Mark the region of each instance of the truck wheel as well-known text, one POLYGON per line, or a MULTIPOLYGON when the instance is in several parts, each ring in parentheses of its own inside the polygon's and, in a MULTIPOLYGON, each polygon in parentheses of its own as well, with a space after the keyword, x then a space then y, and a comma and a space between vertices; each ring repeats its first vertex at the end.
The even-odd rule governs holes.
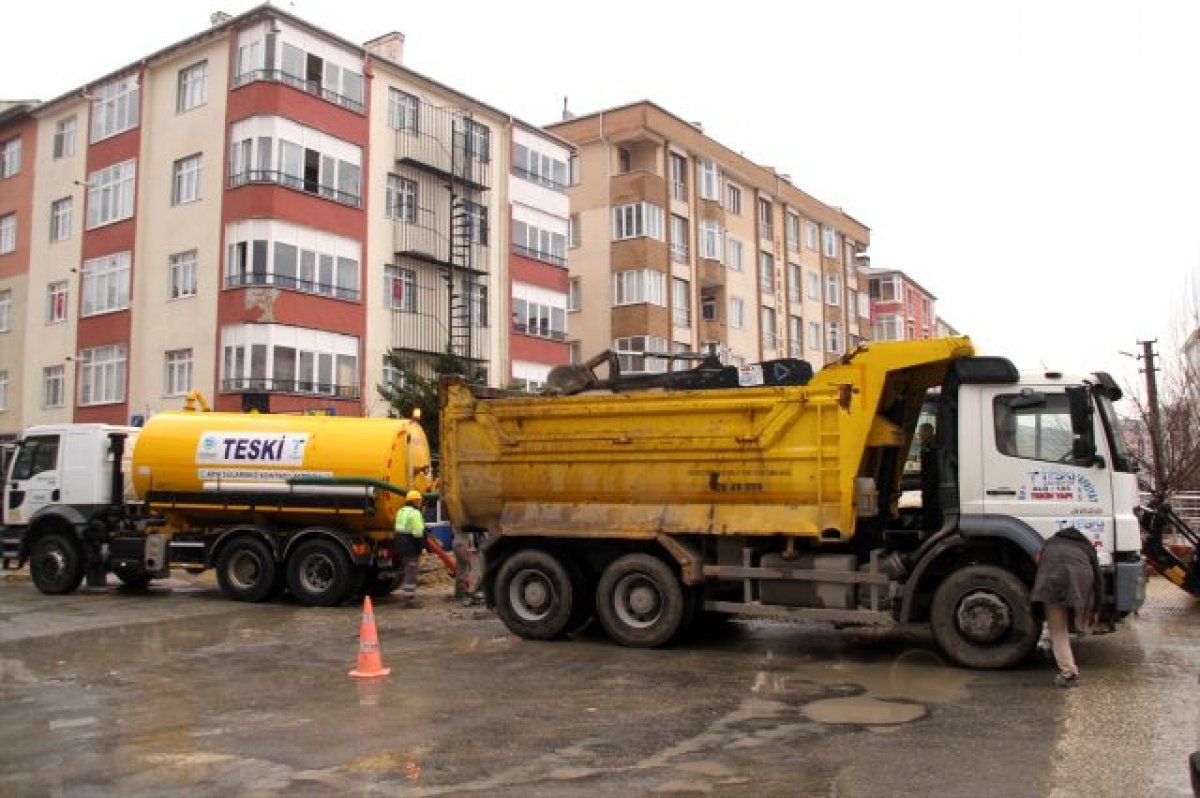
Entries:
POLYGON ((313 539, 300 544, 289 558, 287 565, 287 585, 293 597, 302 604, 310 606, 336 606, 346 600, 354 586, 353 567, 344 549, 334 541, 323 539, 313 539))
POLYGON ((685 615, 685 597, 679 580, 670 567, 660 559, 648 554, 630 554, 617 559, 606 568, 600 580, 597 591, 597 614, 603 626, 615 642, 625 646, 654 647, 663 645, 670 641, 680 629, 685 615))
POLYGON ((1022 661, 1033 651, 1040 634, 1039 624, 1035 621, 1026 585, 1012 572, 993 566, 976 565, 964 568, 949 575, 935 591, 931 608, 931 629, 937 645, 953 660, 964 667, 980 669, 995 669, 1011 667, 1022 661))
POLYGON ((569 571, 557 557, 545 551, 534 549, 515 553, 504 562, 497 575, 495 590, 495 609, 498 616, 510 631, 525 639, 548 640, 558 638, 567 632, 571 621, 574 604, 574 587, 569 571))
POLYGON ((35 585, 43 594, 64 594, 72 592, 78 588, 85 574, 84 558, 79 544, 70 533, 58 532, 51 532, 39 538, 33 545, 30 560, 30 576, 35 585))
POLYGON ((231 541, 222 549, 216 566, 218 586, 224 595, 233 600, 252 602, 262 602, 269 599, 278 592, 278 568, 273 553, 268 545, 257 538, 246 536, 231 541))

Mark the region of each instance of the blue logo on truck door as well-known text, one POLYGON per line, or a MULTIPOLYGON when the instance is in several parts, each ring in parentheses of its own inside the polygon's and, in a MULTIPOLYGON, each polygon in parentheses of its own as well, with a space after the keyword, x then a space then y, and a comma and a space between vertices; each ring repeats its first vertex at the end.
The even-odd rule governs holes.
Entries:
POLYGON ((229 464, 287 466, 301 466, 310 434, 300 432, 280 433, 222 432, 217 431, 202 433, 197 445, 196 464, 229 464))

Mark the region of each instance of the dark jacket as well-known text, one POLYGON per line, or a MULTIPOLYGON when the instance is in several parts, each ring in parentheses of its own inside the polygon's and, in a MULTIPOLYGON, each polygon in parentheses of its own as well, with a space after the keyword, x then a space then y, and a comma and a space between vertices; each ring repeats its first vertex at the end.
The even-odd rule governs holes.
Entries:
POLYGON ((1099 610, 1103 604, 1104 586, 1097 555, 1091 542, 1073 526, 1058 531, 1043 547, 1030 601, 1035 603, 1060 604, 1075 610, 1076 617, 1086 619, 1091 613, 1099 610))

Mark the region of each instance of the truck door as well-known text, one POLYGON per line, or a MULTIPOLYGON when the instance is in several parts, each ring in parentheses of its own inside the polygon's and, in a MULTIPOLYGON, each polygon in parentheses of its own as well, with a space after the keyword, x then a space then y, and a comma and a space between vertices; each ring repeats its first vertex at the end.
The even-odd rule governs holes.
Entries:
POLYGON ((1093 541, 1103 564, 1110 561, 1114 541, 1112 479, 1106 459, 1095 457, 1095 441, 1104 439, 1102 429, 1091 411, 1085 388, 985 386, 980 428, 980 450, 984 513, 1017 518, 1046 538, 1062 527, 1074 526, 1093 541), (1067 394, 1076 391, 1074 415, 1067 394))
POLYGON ((13 463, 5 489, 4 524, 17 525, 26 524, 38 509, 59 501, 61 488, 58 467, 60 448, 60 436, 56 434, 39 434, 28 436, 21 442, 13 463))

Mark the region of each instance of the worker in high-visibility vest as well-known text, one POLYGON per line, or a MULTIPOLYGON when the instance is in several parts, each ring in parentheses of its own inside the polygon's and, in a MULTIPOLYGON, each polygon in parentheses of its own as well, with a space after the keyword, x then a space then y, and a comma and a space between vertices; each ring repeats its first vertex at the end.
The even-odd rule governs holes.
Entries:
POLYGON ((420 508, 423 502, 423 494, 416 490, 410 490, 406 495, 405 505, 397 512, 394 526, 396 538, 396 548, 401 564, 403 575, 400 594, 404 605, 410 607, 421 607, 416 597, 419 558, 422 551, 429 547, 425 534, 425 522, 420 508))

